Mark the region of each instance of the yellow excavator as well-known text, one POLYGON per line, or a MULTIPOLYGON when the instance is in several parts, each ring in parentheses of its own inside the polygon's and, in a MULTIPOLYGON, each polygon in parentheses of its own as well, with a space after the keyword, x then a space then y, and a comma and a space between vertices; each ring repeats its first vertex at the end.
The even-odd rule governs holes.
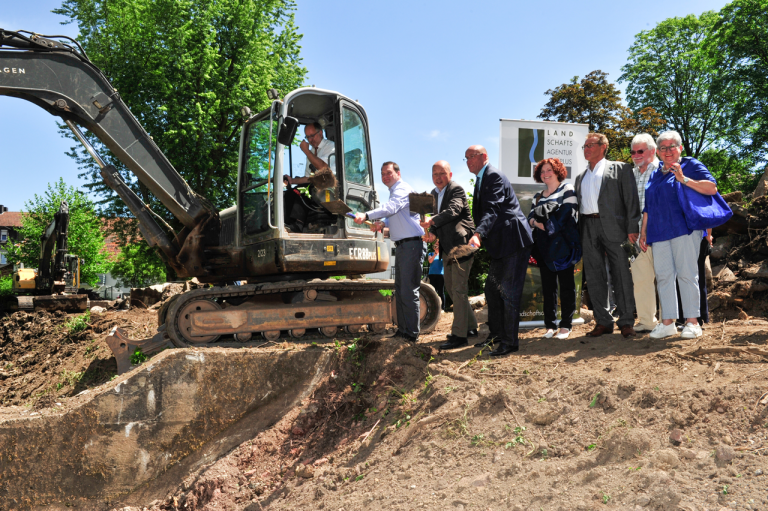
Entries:
MULTIPOLYGON (((280 98, 276 90, 269 90, 270 106, 254 115, 246 106, 241 110, 244 120, 240 139, 236 205, 217 212, 205 197, 193 191, 132 114, 115 89, 74 40, 0 29, 0 94, 24 99, 63 119, 98 164, 104 181, 120 196, 138 222, 143 237, 181 278, 193 277, 212 286, 177 295, 159 310, 159 331, 154 344, 167 341, 178 347, 207 345, 223 338, 248 343, 255 334, 271 341, 285 335, 297 338, 309 332, 331 337, 340 329, 354 335, 363 331, 382 332, 396 320, 393 297, 394 281, 364 278, 366 274, 386 272, 390 259, 389 244, 378 234, 338 211, 365 212, 377 206, 366 112, 360 103, 334 91, 310 87, 297 89, 280 98), (284 211, 283 176, 304 175, 303 156, 295 142, 298 127, 317 123, 335 148, 328 162, 335 176, 333 190, 310 192, 307 228, 297 230, 284 211), (134 193, 114 167, 106 164, 79 130, 84 127, 97 137, 178 220, 183 228, 174 232, 134 193), (346 276, 342 281, 329 277, 346 276)), ((442 303, 431 285, 420 285, 421 332, 430 332, 438 322, 442 303)))
POLYGON ((80 260, 76 255, 68 254, 68 231, 69 215, 68 202, 62 201, 58 211, 41 236, 41 253, 37 269, 25 268, 18 269, 12 276, 12 290, 17 296, 18 310, 39 310, 77 312, 83 311, 87 309, 88 296, 84 294, 77 294, 80 287, 80 260))

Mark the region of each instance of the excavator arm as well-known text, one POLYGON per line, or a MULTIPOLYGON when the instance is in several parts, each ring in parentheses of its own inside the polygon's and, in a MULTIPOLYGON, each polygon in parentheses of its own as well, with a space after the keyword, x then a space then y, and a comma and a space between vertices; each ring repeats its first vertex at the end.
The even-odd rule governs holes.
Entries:
POLYGON ((204 252, 206 246, 217 245, 221 224, 218 213, 205 198, 194 192, 146 132, 99 69, 89 61, 85 53, 74 40, 72 45, 23 31, 0 30, 0 95, 16 97, 29 101, 62 118, 98 163, 104 180, 124 201, 138 221, 141 232, 150 245, 158 247, 167 262, 181 276, 207 276, 204 252), (171 239, 157 223, 147 205, 128 187, 114 167, 105 164, 77 127, 83 126, 96 136, 165 206, 185 227, 171 239))
POLYGON ((68 250, 68 235, 69 213, 67 201, 62 201, 58 212, 54 214, 54 218, 41 235, 41 251, 36 282, 37 291, 46 293, 55 294, 63 292, 65 288, 64 277, 67 270, 65 263, 65 256, 68 250))

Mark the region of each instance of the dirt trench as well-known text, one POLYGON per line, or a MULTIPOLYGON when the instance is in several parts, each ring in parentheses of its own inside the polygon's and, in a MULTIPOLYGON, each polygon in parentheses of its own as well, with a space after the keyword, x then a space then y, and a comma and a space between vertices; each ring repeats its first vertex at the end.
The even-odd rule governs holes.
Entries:
MULTIPOLYGON (((702 339, 653 341, 646 334, 627 340, 616 334, 594 339, 583 336, 591 326, 578 326, 567 341, 542 339, 543 330, 523 331, 520 352, 497 361, 471 347, 440 353, 436 348, 449 331, 452 317, 448 312, 432 335, 423 336, 415 346, 387 339, 331 340, 277 343, 262 348, 275 351, 322 350, 335 357, 314 392, 297 407, 218 458, 198 462, 131 493, 100 502, 54 501, 38 509, 169 510, 355 509, 680 510, 767 509, 768 429, 768 321, 752 314, 746 320, 721 318, 705 327, 702 339)), ((8 405, 0 413, 45 413, 75 405, 84 386, 100 387, 97 379, 58 388, 63 370, 85 373, 94 361, 109 366, 107 354, 86 358, 88 346, 101 347, 106 333, 96 331, 98 323, 133 325, 139 331, 151 322, 151 313, 135 309, 124 313, 112 312, 96 317, 78 341, 56 327, 68 317, 17 316, 0 320, 3 363, 15 365, 0 387, 8 405), (25 346, 41 354, 22 364, 25 346), (30 328, 49 319, 40 336, 30 328)))

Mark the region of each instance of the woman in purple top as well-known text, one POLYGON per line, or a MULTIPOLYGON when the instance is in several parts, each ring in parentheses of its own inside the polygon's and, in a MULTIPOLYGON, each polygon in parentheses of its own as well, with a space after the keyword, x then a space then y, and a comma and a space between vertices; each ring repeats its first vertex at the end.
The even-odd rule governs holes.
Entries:
POLYGON ((710 172, 700 161, 690 157, 680 158, 683 151, 681 136, 675 131, 666 131, 657 138, 657 149, 661 163, 658 169, 654 170, 646 185, 644 210, 640 238, 641 249, 647 251, 648 245, 653 245, 654 267, 662 312, 662 320, 650 334, 650 338, 665 338, 676 334, 675 320, 678 313, 677 296, 675 282, 679 283, 683 312, 687 322, 682 333, 682 338, 695 338, 703 335, 697 319, 700 314, 699 279, 697 262, 702 238, 707 232, 689 229, 679 200, 678 188, 684 186, 704 195, 715 195, 717 191, 716 183, 710 172))

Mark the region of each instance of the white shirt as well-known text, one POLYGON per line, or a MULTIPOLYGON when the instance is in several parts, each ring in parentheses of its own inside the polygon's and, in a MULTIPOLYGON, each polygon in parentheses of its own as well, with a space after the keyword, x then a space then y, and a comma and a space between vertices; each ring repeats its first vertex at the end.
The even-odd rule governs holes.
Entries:
MULTIPOLYGON (((335 146, 334 142, 324 138, 319 145, 316 152, 313 150, 317 157, 326 163, 334 174, 336 173, 335 164, 335 146)), ((305 177, 308 177, 312 174, 310 168, 310 162, 308 158, 305 164, 305 177)))
POLYGON ((580 214, 595 214, 599 213, 598 202, 603 176, 604 168, 606 164, 606 159, 604 158, 596 164, 594 170, 590 169, 590 163, 584 173, 584 177, 581 184, 581 195, 580 214))
POLYGON ((436 187, 434 191, 437 191, 437 211, 439 214, 440 210, 441 204, 447 188, 447 183, 443 188, 442 190, 436 187))

